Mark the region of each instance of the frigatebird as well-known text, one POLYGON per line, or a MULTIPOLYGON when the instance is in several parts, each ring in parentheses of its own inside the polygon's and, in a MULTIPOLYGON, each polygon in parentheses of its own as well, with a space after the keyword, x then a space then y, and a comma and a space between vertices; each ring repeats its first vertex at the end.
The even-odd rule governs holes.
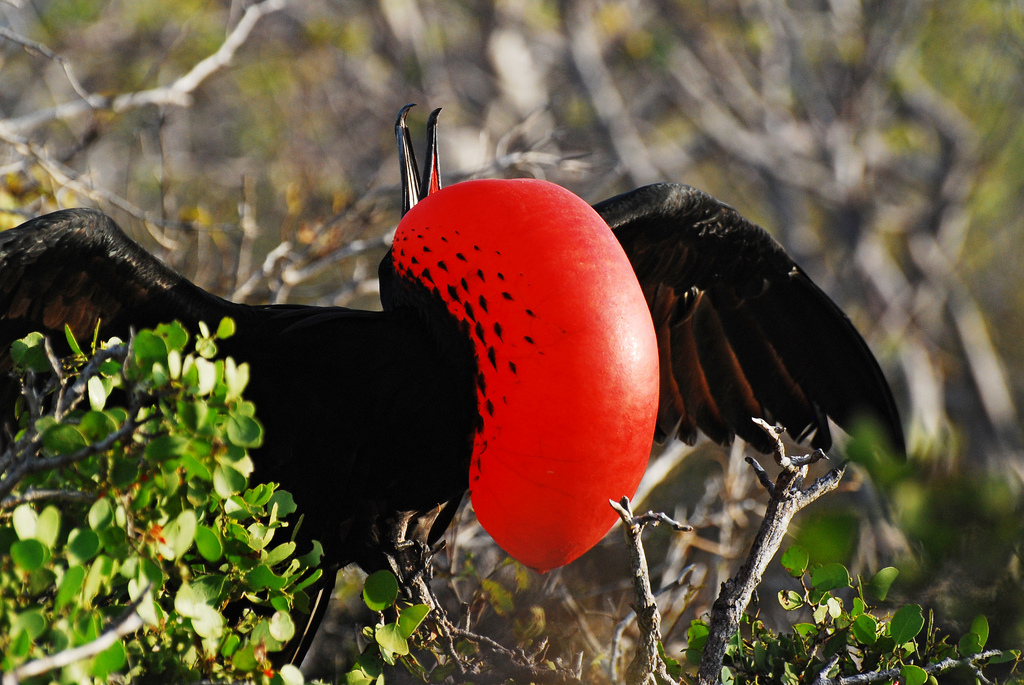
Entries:
MULTIPOLYGON (((81 339, 89 339, 98 323, 103 337, 176 319, 190 328, 230 315, 238 328, 222 350, 252 368, 248 392, 265 427, 265 442, 253 455, 256 480, 281 483, 306 514, 301 538, 323 543, 326 592, 338 568, 352 562, 374 570, 395 545, 408 540, 431 544, 442 534, 467 490, 482 525, 509 554, 540 571, 569 563, 601 539, 617 518, 606 502, 635 492, 654 439, 696 440, 699 432, 724 445, 738 436, 763 453, 774 446, 751 417, 785 425, 794 438, 828 450, 832 441, 828 419, 847 429, 862 416, 875 418, 896 450, 903 451, 903 435, 893 397, 876 360, 850 320, 765 231, 713 197, 686 185, 649 185, 590 206, 564 188, 535 179, 468 181, 440 188, 435 111, 428 121, 428 157, 420 175, 405 120, 407 106, 395 124, 402 172, 403 217, 379 269, 382 311, 287 305, 246 306, 216 297, 174 272, 126 236, 109 217, 92 209, 68 209, 41 216, 0 234, 0 369, 6 364, 10 342, 38 329, 61 341, 65 324, 81 339)), ((325 601, 311 618, 314 630, 325 601)))

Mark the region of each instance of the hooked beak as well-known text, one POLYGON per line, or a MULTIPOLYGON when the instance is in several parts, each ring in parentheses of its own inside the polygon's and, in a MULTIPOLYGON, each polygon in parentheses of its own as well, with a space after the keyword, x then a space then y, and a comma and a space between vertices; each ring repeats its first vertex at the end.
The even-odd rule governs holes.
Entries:
POLYGON ((409 103, 400 110, 395 126, 395 130, 398 147, 401 174, 402 196, 402 212, 403 216, 420 200, 441 188, 438 162, 436 126, 440 108, 436 109, 429 115, 427 123, 427 137, 428 141, 427 158, 424 165, 422 182, 417 164, 409 130, 406 121, 409 110, 415 105, 409 103))

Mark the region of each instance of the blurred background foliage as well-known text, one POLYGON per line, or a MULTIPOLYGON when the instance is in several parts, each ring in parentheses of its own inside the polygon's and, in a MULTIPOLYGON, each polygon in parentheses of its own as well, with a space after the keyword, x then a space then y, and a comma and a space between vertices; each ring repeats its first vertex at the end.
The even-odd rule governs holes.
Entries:
MULTIPOLYGON (((767 228, 850 315, 875 351, 895 390, 908 434, 910 457, 905 465, 876 455, 862 435, 834 453, 863 456, 841 492, 812 507, 790 531, 818 562, 840 561, 865 575, 890 562, 903 568, 895 601, 921 601, 955 631, 983 611, 992 623, 992 646, 1024 644, 1022 571, 1024 448, 1019 409, 1024 398, 1024 135, 1024 5, 1018 0, 595 0, 462 2, 454 0, 295 0, 256 22, 229 64, 213 71, 182 98, 116 99, 170 85, 220 48, 250 7, 244 2, 192 0, 0 0, 0 223, 4 228, 60 206, 98 205, 156 254, 203 286, 236 299, 376 307, 376 268, 399 214, 392 122, 402 104, 420 102, 410 120, 416 131, 432 107, 442 106, 440 145, 446 183, 476 176, 539 176, 564 185, 591 202, 654 181, 684 182, 706 190, 767 228)), ((466 511, 440 567, 453 606, 484 628, 529 641, 543 630, 568 649, 584 649, 599 673, 615 626, 628 612, 627 562, 616 532, 578 564, 543 577, 511 572, 466 511), (510 606, 500 588, 518 593, 510 606)), ((689 620, 705 609, 748 545, 762 499, 738 448, 657 448, 636 508, 661 508, 698 528, 695 535, 650 534, 655 578, 667 586, 683 575, 687 581, 664 595, 670 648, 680 650, 689 620)), ((339 583, 339 607, 309 668, 330 676, 351 651, 352 576, 339 583)), ((767 579, 762 596, 774 596, 785 575, 767 579)))

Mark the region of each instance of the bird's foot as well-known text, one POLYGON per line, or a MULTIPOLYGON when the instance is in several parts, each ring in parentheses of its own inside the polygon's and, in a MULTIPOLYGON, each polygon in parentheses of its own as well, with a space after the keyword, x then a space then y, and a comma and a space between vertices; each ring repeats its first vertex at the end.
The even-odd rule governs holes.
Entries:
POLYGON ((433 550, 422 542, 415 540, 402 540, 393 542, 391 551, 384 552, 388 565, 398 581, 400 592, 412 602, 427 605, 433 611, 440 611, 440 603, 430 586, 430 581, 433 577, 432 561, 433 550))

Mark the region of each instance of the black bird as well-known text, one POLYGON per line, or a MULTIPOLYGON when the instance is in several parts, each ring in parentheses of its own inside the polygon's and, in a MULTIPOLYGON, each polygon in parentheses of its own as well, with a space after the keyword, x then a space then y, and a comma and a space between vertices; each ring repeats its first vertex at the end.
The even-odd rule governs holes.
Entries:
MULTIPOLYGON (((233 316, 238 330, 221 348, 252 367, 248 393, 265 427, 265 443, 253 455, 256 480, 280 482, 304 511, 303 538, 320 540, 325 550, 323 588, 329 593, 336 569, 353 561, 368 569, 382 568, 384 556, 401 539, 432 543, 442 534, 468 489, 482 523, 504 549, 540 570, 567 563, 593 545, 616 520, 606 500, 634 493, 654 437, 694 441, 700 431, 724 445, 738 435, 763 453, 773 447, 751 416, 783 424, 794 437, 826 450, 831 444, 828 418, 847 428, 862 415, 876 419, 897 451, 905 446, 892 394, 873 355, 850 321, 766 232, 702 191, 684 185, 652 184, 589 207, 557 186, 538 181, 473 181, 439 190, 434 112, 430 120, 428 160, 420 180, 405 122, 406 107, 396 125, 403 175, 404 218, 379 271, 383 312, 301 306, 249 306, 228 302, 201 289, 168 268, 123 234, 110 218, 92 209, 69 209, 42 216, 0 234, 0 370, 8 369, 10 342, 38 329, 61 341, 66 323, 79 339, 89 339, 98 321, 103 338, 177 318, 188 327, 233 316)), ((314 631, 327 602, 321 602, 311 624, 314 631)))

